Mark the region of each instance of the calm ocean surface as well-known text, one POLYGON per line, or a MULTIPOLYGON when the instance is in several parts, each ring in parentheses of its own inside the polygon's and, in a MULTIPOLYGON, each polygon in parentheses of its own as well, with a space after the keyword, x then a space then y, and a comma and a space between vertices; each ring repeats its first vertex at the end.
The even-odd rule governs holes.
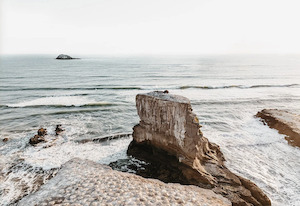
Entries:
POLYGON ((283 136, 275 130, 270 129, 253 116, 264 108, 285 109, 300 115, 300 56, 204 56, 182 57, 84 57, 79 60, 54 60, 55 56, 1 56, 0 64, 0 139, 9 138, 8 142, 0 142, 0 205, 9 205, 25 195, 34 192, 38 186, 55 174, 61 165, 72 158, 77 157, 93 160, 97 162, 107 164, 120 158, 126 158, 126 150, 131 137, 103 143, 77 143, 78 140, 96 138, 121 133, 132 133, 132 128, 139 120, 135 106, 135 94, 157 90, 167 90, 171 93, 185 96, 190 99, 194 111, 199 118, 204 135, 212 142, 219 144, 227 160, 227 166, 235 172, 253 181, 267 193, 274 205, 300 205, 300 150, 288 145, 283 136), (28 145, 29 138, 33 137, 41 126, 48 129, 48 138, 52 139, 51 146, 44 143, 36 147, 28 145), (63 134, 56 139, 54 129, 60 123, 65 130, 63 134))

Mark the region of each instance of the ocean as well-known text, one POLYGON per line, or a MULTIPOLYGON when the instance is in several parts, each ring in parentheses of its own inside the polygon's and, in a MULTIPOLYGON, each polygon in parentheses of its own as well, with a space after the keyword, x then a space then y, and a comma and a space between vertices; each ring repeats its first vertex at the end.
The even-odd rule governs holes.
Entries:
POLYGON ((75 157, 92 160, 104 164, 126 158, 126 149, 132 138, 130 135, 119 139, 102 142, 91 142, 81 143, 82 140, 89 140, 119 134, 131 134, 133 126, 139 122, 135 106, 135 94, 159 90, 167 90, 173 94, 182 95, 190 99, 193 110, 198 116, 204 136, 221 147, 227 161, 226 165, 234 172, 255 182, 272 200, 273 205, 300 205, 300 149, 290 146, 281 134, 265 125, 253 115, 265 108, 284 109, 300 115, 300 55, 239 55, 183 56, 84 56, 77 60, 55 60, 56 56, 46 55, 7 55, 0 58, 0 205, 13 205, 24 196, 33 192, 55 175, 61 165, 75 157), (28 144, 30 138, 34 136, 40 127, 47 128, 49 142, 40 144, 34 147, 28 144), (60 123, 65 131, 56 137, 54 129, 60 123), (3 138, 8 138, 8 142, 2 142, 3 138))

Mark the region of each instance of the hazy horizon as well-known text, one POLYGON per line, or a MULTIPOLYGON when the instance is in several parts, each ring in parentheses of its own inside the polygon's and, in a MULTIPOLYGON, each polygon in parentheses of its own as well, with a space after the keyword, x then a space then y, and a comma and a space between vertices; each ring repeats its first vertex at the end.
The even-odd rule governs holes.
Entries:
POLYGON ((0 4, 1 8, 0 29, 0 54, 44 54, 57 55, 61 53, 72 55, 213 55, 236 54, 300 54, 300 29, 297 25, 300 18, 299 8, 300 2, 295 0, 267 0, 263 1, 253 0, 240 1, 236 0, 221 1, 217 0, 201 0, 181 1, 177 0, 153 1, 130 0, 126 1, 117 0, 107 1, 88 0, 84 1, 74 0, 57 1, 31 0, 24 1, 20 0, 2 0, 0 4))

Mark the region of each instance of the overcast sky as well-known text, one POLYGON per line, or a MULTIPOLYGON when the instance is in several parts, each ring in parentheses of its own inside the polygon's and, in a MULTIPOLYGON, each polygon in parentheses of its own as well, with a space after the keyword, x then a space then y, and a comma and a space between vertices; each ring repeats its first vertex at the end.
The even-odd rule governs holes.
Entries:
POLYGON ((0 53, 5 54, 18 54, 22 53, 49 54, 65 53, 70 54, 206 54, 241 53, 300 53, 300 0, 5 0, 1 1, 0 37, 0 53))

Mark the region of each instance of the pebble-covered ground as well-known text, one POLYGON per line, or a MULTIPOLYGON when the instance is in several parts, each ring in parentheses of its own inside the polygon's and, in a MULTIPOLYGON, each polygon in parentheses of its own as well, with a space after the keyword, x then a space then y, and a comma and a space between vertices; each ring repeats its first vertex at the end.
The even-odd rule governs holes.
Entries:
POLYGON ((212 205, 216 206, 227 205, 232 205, 229 201, 221 196, 214 193, 210 190, 199 188, 195 186, 186 186, 172 183, 166 184, 158 180, 150 179, 146 179, 136 175, 132 174, 115 171, 109 167, 88 160, 84 160, 76 158, 71 160, 64 165, 57 175, 44 185, 35 193, 24 198, 17 204, 21 206, 41 205, 91 205, 128 205, 132 206, 137 205, 159 205, 163 206, 172 205, 191 205, 208 206, 212 205))

